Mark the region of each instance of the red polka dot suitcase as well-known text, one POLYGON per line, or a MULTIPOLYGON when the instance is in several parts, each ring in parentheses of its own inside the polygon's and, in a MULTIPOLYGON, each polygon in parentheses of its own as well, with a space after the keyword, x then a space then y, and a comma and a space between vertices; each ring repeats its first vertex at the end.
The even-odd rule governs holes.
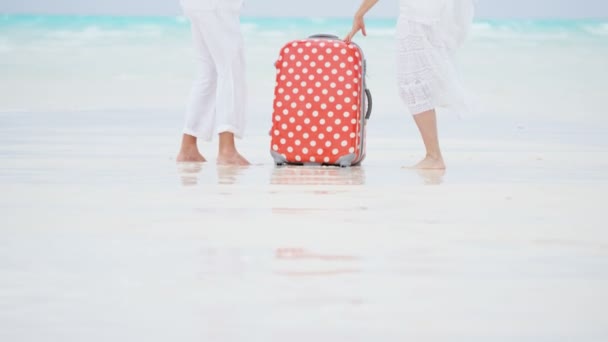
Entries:
POLYGON ((366 125, 371 113, 372 105, 371 93, 366 87, 366 64, 362 49, 354 43, 347 44, 337 37, 329 35, 315 35, 306 39, 289 42, 282 48, 276 63, 276 81, 271 134, 271 155, 277 165, 291 164, 308 165, 332 165, 344 167, 359 165, 364 159, 366 152, 366 125))

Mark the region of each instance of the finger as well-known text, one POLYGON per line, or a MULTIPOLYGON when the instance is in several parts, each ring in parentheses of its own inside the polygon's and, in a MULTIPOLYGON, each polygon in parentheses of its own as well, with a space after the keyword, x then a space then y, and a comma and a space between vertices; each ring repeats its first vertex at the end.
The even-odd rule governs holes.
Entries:
POLYGON ((346 40, 349 44, 351 42, 352 38, 356 35, 357 31, 358 30, 353 29, 347 36, 346 40))
POLYGON ((365 25, 363 25, 361 29, 363 36, 367 36, 365 25))

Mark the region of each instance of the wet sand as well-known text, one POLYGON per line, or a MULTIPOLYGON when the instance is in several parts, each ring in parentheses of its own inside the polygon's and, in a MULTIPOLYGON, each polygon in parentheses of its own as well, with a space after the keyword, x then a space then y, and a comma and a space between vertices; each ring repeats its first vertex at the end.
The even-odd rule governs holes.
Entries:
MULTIPOLYGON (((421 172, 401 169, 420 158, 420 145, 415 135, 381 134, 378 125, 370 134, 368 159, 357 168, 275 167, 267 151, 267 137, 255 134, 240 143, 242 151, 255 165, 247 168, 221 167, 211 164, 177 164, 173 162, 179 141, 175 127, 163 125, 162 120, 179 124, 180 120, 158 114, 146 125, 138 115, 119 113, 60 114, 2 113, 0 131, 0 341, 107 341, 112 340, 191 341, 605 341, 608 337, 608 233, 605 216, 608 187, 608 151, 604 131, 596 127, 580 130, 546 129, 533 132, 534 128, 478 133, 446 132, 444 142, 448 171, 421 172)), ((207 157, 214 161, 215 144, 202 145, 207 157)))

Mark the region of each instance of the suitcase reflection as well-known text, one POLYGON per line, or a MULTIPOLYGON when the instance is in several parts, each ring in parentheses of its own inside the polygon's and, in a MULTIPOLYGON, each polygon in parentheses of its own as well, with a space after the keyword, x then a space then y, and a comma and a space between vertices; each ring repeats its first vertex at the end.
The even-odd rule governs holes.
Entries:
POLYGON ((359 166, 344 168, 329 166, 331 167, 321 166, 296 166, 288 165, 274 168, 271 179, 271 184, 276 185, 364 185, 366 180, 364 167, 359 166))

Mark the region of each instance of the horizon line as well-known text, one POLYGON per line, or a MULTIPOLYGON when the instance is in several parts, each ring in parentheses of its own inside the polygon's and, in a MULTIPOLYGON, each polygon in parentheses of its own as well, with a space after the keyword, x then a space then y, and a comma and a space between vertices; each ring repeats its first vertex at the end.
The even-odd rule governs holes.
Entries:
MULTIPOLYGON (((8 13, 0 12, 0 17, 17 16, 37 16, 60 17, 79 17, 83 18, 90 17, 129 18, 187 18, 182 14, 134 14, 128 13, 124 14, 110 13, 59 13, 37 12, 10 12, 8 13)), ((476 17, 475 20, 487 21, 498 20, 519 20, 548 21, 554 20, 559 21, 598 20, 608 20, 608 17, 589 17, 585 16, 575 17, 554 17, 532 16, 521 16, 503 17, 497 16, 495 17, 476 17)), ((243 19, 282 19, 331 20, 351 20, 353 16, 290 16, 266 15, 262 16, 245 14, 240 17, 243 19)), ((378 15, 368 16, 368 20, 378 19, 376 20, 398 19, 394 16, 378 15)))

